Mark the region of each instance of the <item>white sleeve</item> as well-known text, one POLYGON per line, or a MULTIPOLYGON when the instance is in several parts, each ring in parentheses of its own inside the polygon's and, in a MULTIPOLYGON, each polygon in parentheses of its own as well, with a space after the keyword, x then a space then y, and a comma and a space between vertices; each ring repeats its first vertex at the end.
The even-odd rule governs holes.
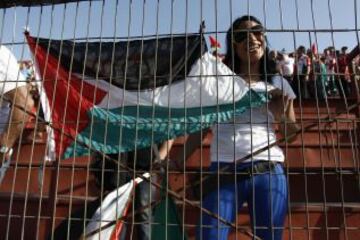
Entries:
POLYGON ((20 87, 26 85, 26 79, 20 71, 18 63, 15 57, 7 47, 3 46, 0 45, 0 95, 8 92, 18 87, 20 87))
POLYGON ((281 75, 277 75, 272 78, 272 85, 277 88, 283 90, 283 94, 287 96, 291 99, 295 99, 296 97, 296 96, 292 88, 286 79, 280 76, 281 75))

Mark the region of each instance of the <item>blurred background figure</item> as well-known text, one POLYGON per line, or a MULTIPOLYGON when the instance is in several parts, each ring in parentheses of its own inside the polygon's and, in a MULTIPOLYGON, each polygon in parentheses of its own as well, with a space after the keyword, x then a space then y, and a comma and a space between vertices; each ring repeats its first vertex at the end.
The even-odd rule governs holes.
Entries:
POLYGON ((314 60, 312 64, 313 67, 312 72, 314 83, 312 83, 314 87, 314 91, 313 95, 315 99, 323 100, 327 97, 326 88, 328 84, 327 81, 327 73, 325 63, 325 57, 323 56, 319 56, 314 59, 314 60))
POLYGON ((277 50, 271 50, 269 53, 269 64, 271 69, 275 71, 273 72, 280 73, 281 73, 279 62, 279 55, 277 50))
POLYGON ((337 86, 339 90, 341 98, 342 97, 349 97, 351 93, 351 78, 349 68, 349 64, 347 56, 347 51, 348 47, 344 46, 343 46, 339 55, 337 58, 338 62, 337 86))
POLYGON ((283 49, 278 55, 279 63, 279 68, 280 72, 284 78, 291 82, 293 76, 294 70, 294 65, 295 61, 294 58, 290 57, 283 49))
POLYGON ((327 70, 327 76, 328 88, 327 90, 328 96, 337 96, 338 94, 338 90, 335 83, 335 76, 336 62, 335 49, 331 46, 325 49, 324 48, 325 63, 327 70))
POLYGON ((295 68, 296 68, 295 74, 293 78, 292 85, 294 91, 295 91, 296 95, 300 97, 300 95, 302 99, 307 99, 311 96, 309 94, 308 87, 309 77, 311 64, 310 59, 306 54, 306 50, 304 46, 299 46, 296 52, 295 68))

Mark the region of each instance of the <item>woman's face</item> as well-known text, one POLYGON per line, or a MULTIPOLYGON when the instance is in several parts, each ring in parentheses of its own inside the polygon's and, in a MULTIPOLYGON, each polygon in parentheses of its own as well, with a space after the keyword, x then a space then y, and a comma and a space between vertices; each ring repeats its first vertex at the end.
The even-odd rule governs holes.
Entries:
POLYGON ((234 37, 235 40, 233 44, 234 44, 235 53, 236 53, 242 63, 248 63, 252 64, 257 62, 263 57, 265 50, 266 46, 264 34, 262 26, 256 22, 252 21, 245 21, 240 24, 239 29, 235 29, 234 36, 237 34, 235 30, 253 30, 248 32, 241 32, 242 36, 238 37, 239 38, 234 37))

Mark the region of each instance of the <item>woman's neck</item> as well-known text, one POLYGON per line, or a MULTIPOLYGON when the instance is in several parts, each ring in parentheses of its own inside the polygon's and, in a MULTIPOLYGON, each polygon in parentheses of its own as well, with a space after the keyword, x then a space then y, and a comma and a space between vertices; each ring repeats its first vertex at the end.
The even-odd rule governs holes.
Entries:
POLYGON ((261 80, 260 67, 260 63, 258 62, 254 63, 245 63, 241 65, 240 70, 240 75, 247 83, 257 82, 261 80))

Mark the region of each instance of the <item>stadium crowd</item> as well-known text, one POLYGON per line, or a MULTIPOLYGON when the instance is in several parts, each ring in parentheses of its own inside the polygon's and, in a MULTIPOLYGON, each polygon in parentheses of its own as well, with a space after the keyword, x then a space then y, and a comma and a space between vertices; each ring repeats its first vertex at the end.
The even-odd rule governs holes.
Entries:
POLYGON ((349 97, 353 94, 351 91, 351 86, 359 72, 360 66, 360 61, 358 56, 354 58, 348 52, 348 47, 344 46, 339 50, 338 50, 331 46, 324 49, 322 53, 318 52, 316 47, 314 44, 311 48, 307 49, 303 46, 299 46, 295 52, 291 53, 286 53, 284 50, 280 51, 272 50, 269 57, 270 57, 274 63, 278 72, 284 76, 291 84, 295 93, 304 99, 314 98, 315 99, 323 99, 326 97, 349 97))

